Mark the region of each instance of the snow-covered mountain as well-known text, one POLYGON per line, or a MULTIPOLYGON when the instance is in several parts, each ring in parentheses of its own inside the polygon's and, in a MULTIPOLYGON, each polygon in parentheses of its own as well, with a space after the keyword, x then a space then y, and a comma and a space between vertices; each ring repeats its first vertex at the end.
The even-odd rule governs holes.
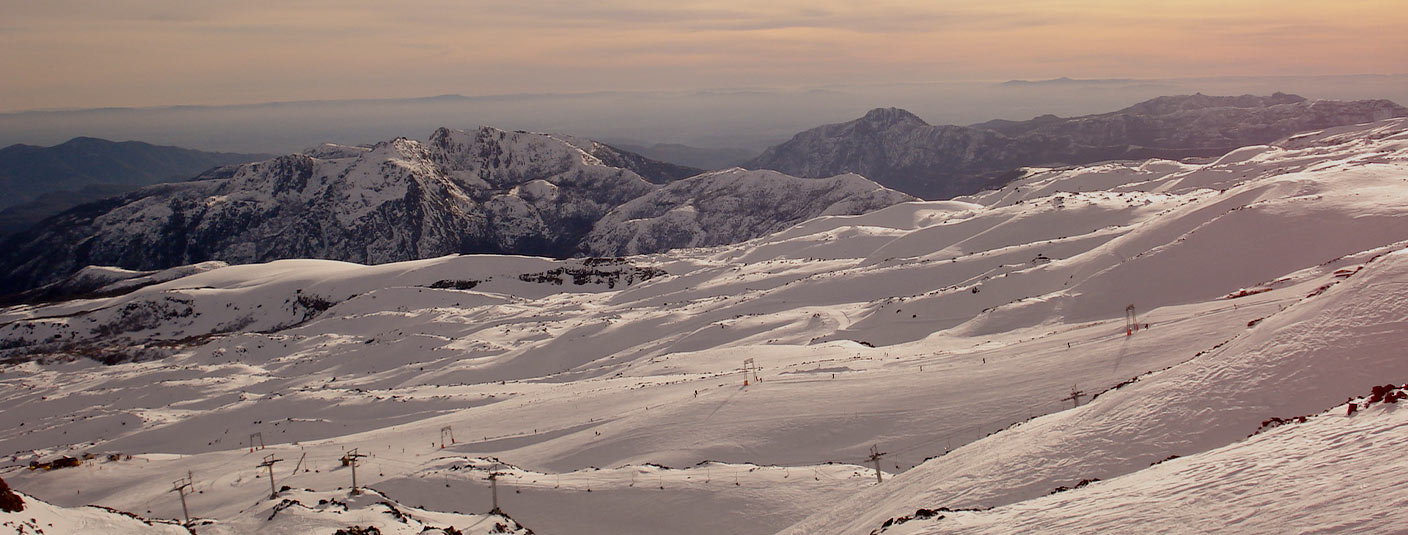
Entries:
MULTIPOLYGON (((110 265, 132 270, 159 270, 208 260, 239 264, 290 258, 321 258, 372 264, 434 257, 455 253, 510 253, 560 257, 600 253, 582 241, 609 210, 660 189, 654 182, 670 182, 693 170, 645 159, 593 141, 568 136, 506 131, 485 127, 470 131, 439 129, 425 143, 401 138, 368 147, 327 145, 262 162, 218 170, 200 180, 149 187, 126 196, 78 207, 0 244, 0 271, 6 272, 0 292, 15 292, 58 281, 88 265, 110 265)), ((784 187, 754 191, 745 217, 779 217, 741 229, 699 229, 678 243, 723 243, 719 238, 748 239, 816 215, 882 207, 871 190, 864 188, 865 201, 847 202, 843 198, 851 181, 822 181, 832 202, 808 211, 798 208, 784 187)), ((727 201, 699 198, 697 204, 724 207, 727 201)), ((892 193, 894 203, 905 198, 892 193)))
POLYGON ((653 184, 665 184, 702 173, 703 169, 652 159, 637 153, 599 142, 575 138, 578 145, 605 165, 627 169, 637 173, 653 184))
MULTIPOLYGON (((1408 118, 1307 133, 1239 149, 1207 163, 1155 160, 1029 170, 1008 187, 954 200, 902 203, 862 215, 819 217, 744 243, 620 259, 552 259, 498 255, 450 256, 372 266, 316 259, 193 268, 186 277, 109 288, 134 274, 92 269, 97 297, 0 309, 0 454, 0 476, 17 490, 64 509, 97 503, 157 519, 181 518, 171 481, 190 476, 199 492, 186 497, 203 533, 300 532, 265 513, 290 498, 296 513, 340 520, 321 499, 344 501, 352 474, 341 460, 352 448, 365 455, 356 477, 418 523, 434 512, 490 510, 489 473, 496 473, 500 509, 539 534, 1008 532, 1014 524, 1045 532, 1087 532, 1131 526, 1247 533, 1393 531, 1408 521, 1396 444, 1408 438, 1398 400, 1408 369, 1400 351, 1408 341, 1408 118), (28 462, 97 454, 74 468, 27 470, 28 462), (262 461, 272 454, 281 491, 274 500, 262 461)), ((389 508, 363 502, 365 514, 385 520, 389 508)))
POLYGON ((1310 100, 1294 95, 1277 93, 1268 97, 1247 95, 1232 97, 1193 95, 1160 97, 1110 113, 1069 118, 1046 115, 1027 121, 998 120, 968 126, 930 125, 907 111, 894 108, 874 109, 858 120, 828 125, 801 132, 785 143, 770 148, 745 167, 771 169, 802 177, 816 177, 855 172, 889 187, 927 199, 945 199, 999 186, 1016 177, 1011 172, 1019 166, 1090 163, 1104 160, 1218 156, 1240 146, 1267 143, 1298 132, 1408 116, 1408 109, 1386 100, 1342 101, 1310 100))
POLYGON ((704 174, 676 182, 619 206, 604 217, 586 238, 586 249, 598 255, 619 256, 662 252, 683 247, 705 247, 737 243, 776 232, 808 219, 820 216, 861 214, 915 199, 853 174, 817 179, 797 178, 773 171, 750 171, 735 168, 704 174))

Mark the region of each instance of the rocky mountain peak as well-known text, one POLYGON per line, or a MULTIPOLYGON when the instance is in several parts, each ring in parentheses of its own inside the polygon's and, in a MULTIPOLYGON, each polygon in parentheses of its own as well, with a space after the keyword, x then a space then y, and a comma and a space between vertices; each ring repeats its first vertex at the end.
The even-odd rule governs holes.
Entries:
POLYGON ((440 129, 428 140, 432 159, 462 182, 482 181, 488 188, 507 189, 532 179, 559 175, 582 163, 581 151, 543 135, 506 131, 490 127, 481 127, 472 130, 440 129))
POLYGON ((317 146, 305 149, 302 154, 318 159, 325 159, 325 160, 357 157, 369 151, 371 147, 363 146, 355 146, 330 143, 324 143, 317 146))
POLYGON ((685 247, 704 247, 735 243, 776 232, 817 216, 861 214, 915 199, 854 174, 839 175, 834 177, 804 179, 769 170, 747 170, 737 167, 705 173, 674 182, 615 208, 602 219, 585 239, 586 248, 597 255, 612 256, 658 253, 685 247))
POLYGON ((377 143, 372 146, 369 152, 365 157, 375 158, 380 157, 424 158, 428 157, 427 147, 417 140, 404 137, 398 137, 393 139, 377 143))
MULTIPOLYGON (((612 225, 602 220, 610 210, 659 190, 644 174, 663 184, 696 174, 696 170, 652 160, 584 138, 479 127, 467 130, 439 128, 424 142, 401 137, 363 148, 327 144, 294 154, 235 167, 197 181, 155 186, 97 204, 80 206, 0 245, 0 293, 25 290, 61 279, 89 265, 118 266, 129 270, 150 271, 211 260, 240 264, 288 258, 321 258, 372 264, 434 257, 455 253, 502 253, 562 257, 599 252, 583 239, 595 228, 612 225)), ((782 179, 757 180, 742 204, 742 194, 727 187, 709 188, 721 178, 674 188, 667 201, 714 207, 705 214, 718 224, 683 230, 695 236, 641 237, 652 244, 638 250, 661 251, 660 246, 714 244, 752 238, 824 213, 856 213, 909 199, 872 183, 807 181, 807 194, 782 179), (747 218, 748 226, 731 224, 747 218)), ((647 234, 650 229, 602 230, 606 235, 647 234)))
POLYGON ((876 108, 869 111, 862 117, 861 121, 878 126, 887 127, 900 124, 919 126, 928 126, 928 124, 919 117, 908 111, 900 108, 892 107, 886 108, 876 108))
POLYGON ((966 126, 932 126, 899 108, 878 108, 856 120, 806 130, 784 143, 770 148, 745 166, 752 168, 772 169, 796 176, 821 178, 853 171, 888 187, 927 199, 944 199, 997 187, 1016 176, 1015 169, 1025 166, 1075 165, 1106 160, 1219 156, 1237 147, 1268 143, 1297 132, 1369 122, 1408 115, 1407 109, 1385 100, 1345 101, 1310 101, 1298 95, 1279 93, 1268 95, 1213 96, 1200 94, 1158 97, 1115 112, 1067 118, 1044 115, 1028 121, 997 120, 966 126))

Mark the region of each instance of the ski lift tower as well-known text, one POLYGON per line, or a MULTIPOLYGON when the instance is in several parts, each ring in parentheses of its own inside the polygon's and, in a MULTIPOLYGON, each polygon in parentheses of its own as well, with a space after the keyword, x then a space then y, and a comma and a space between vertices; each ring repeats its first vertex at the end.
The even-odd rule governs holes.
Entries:
POLYGON ((1076 385, 1073 385, 1069 396, 1065 398, 1062 398, 1062 401, 1073 401, 1074 407, 1080 407, 1081 398, 1087 396, 1084 392, 1078 389, 1076 385))
POLYGON ((1135 305, 1131 304, 1126 308, 1126 334, 1128 337, 1139 330, 1139 324, 1137 321, 1135 305))
POLYGON ((749 374, 751 373, 754 381, 760 382, 757 373, 758 368, 753 358, 749 358, 745 360, 741 369, 743 373, 744 381, 744 386, 749 386, 749 374))
POLYGON ((440 447, 441 449, 445 448, 445 440, 447 436, 450 440, 450 444, 455 444, 457 443, 454 437, 453 432, 452 426, 445 426, 440 429, 440 447))

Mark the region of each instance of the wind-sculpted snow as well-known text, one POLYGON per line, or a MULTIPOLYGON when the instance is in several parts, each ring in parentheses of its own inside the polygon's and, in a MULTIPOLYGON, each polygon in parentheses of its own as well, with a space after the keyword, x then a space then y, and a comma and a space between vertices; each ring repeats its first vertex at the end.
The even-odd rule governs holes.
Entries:
POLYGON ((967 126, 932 126, 907 111, 891 108, 875 109, 856 121, 822 126, 799 134, 782 144, 770 148, 746 166, 777 170, 801 177, 821 177, 850 172, 859 173, 885 186, 928 199, 944 199, 997 187, 1012 180, 1014 168, 1031 165, 1078 164, 1117 159, 1173 158, 1220 155, 1240 146, 1264 143, 1307 130, 1359 124, 1408 115, 1408 109, 1385 100, 1345 101, 1316 101, 1279 93, 1266 97, 1247 95, 1232 97, 1193 95, 1160 97, 1111 113, 1068 118, 1046 115, 1027 121, 998 120, 967 126))
MULTIPOLYGON (((462 255, 374 265, 309 259, 220 267, 129 291, 0 309, 0 451, 14 459, 0 474, 21 493, 67 508, 93 502, 165 520, 181 515, 170 482, 191 471, 208 486, 191 503, 202 517, 230 523, 269 498, 260 460, 274 453, 280 482, 319 493, 345 492, 351 474, 339 457, 354 448, 366 455, 358 480, 403 505, 429 511, 488 511, 487 473, 501 460, 500 506, 525 526, 590 534, 703 533, 912 533, 957 527, 996 531, 1014 510, 1034 529, 1083 531, 1078 522, 1049 510, 1059 503, 1099 513, 1093 526, 1116 526, 1120 511, 1149 515, 1152 506, 1109 507, 1113 488, 1177 503, 1225 502, 1206 516, 1223 532, 1238 529, 1236 509, 1284 497, 1301 502, 1316 527, 1337 512, 1363 516, 1362 500, 1301 500, 1313 483, 1299 476, 1279 495, 1253 454, 1330 477, 1337 465, 1365 476, 1392 505, 1403 498, 1377 465, 1397 466, 1396 449, 1379 446, 1320 463, 1295 464, 1328 444, 1362 444, 1399 436, 1396 417, 1375 404, 1341 434, 1318 416, 1246 439, 1267 420, 1317 414, 1378 385, 1408 382, 1403 360, 1408 279, 1408 119, 1319 131, 1237 150, 1205 163, 1153 160, 1056 169, 1029 168, 1004 188, 947 201, 905 202, 861 215, 824 215, 747 242, 624 258, 553 259, 503 255, 462 255), (20 467, 85 452, 132 454, 134 460, 47 471, 20 467), (1185 485, 1199 473, 1221 477, 1226 485, 1185 485), (870 448, 880 451, 883 483, 875 483, 870 448), (1224 501, 1239 483, 1264 485, 1224 501)), ((1405 520, 1401 507, 1388 507, 1361 525, 1377 528, 1405 520)), ((547 198, 562 183, 518 184, 522 198, 547 198)), ((94 269, 96 279, 117 281, 131 274, 94 269)), ((545 152, 534 161, 573 166, 545 152)))

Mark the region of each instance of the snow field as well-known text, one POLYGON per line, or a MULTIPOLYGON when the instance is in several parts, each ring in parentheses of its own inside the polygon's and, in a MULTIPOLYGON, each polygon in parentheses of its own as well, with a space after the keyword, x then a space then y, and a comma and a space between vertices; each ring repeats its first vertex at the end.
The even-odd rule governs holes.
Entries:
POLYGON ((1408 414, 1399 406, 1383 404, 1347 417, 1342 404, 1301 424, 1289 424, 1208 452, 1170 460, 1134 473, 1076 489, 985 511, 944 512, 945 519, 927 522, 911 521, 883 531, 888 534, 1041 532, 1046 533, 1121 532, 1136 524, 1143 531, 1188 533, 1285 533, 1288 529, 1307 534, 1398 532, 1407 518, 1400 463, 1386 462, 1387 450, 1408 439, 1408 414))
MULTIPOLYGON (((328 495, 350 485, 350 472, 336 460, 352 447, 370 455, 357 477, 402 507, 439 511, 488 511, 485 470, 452 467, 498 459, 512 466, 500 489, 505 511, 539 533, 771 533, 799 521, 789 533, 866 533, 919 508, 998 507, 989 513, 955 514, 976 529, 1002 530, 1003 510, 1083 497, 1121 479, 1153 476, 1129 488, 1156 493, 1178 473, 1143 471, 1170 455, 1214 455, 1271 438, 1241 442, 1266 417, 1311 414, 1405 372, 1398 350, 1405 341, 1408 226, 1397 224, 1408 202, 1408 123, 1398 120, 1299 139, 1283 148, 1252 148, 1203 166, 1160 161, 1035 171, 1008 188, 954 201, 900 204, 871 214, 819 218, 744 244, 628 258, 626 264, 500 256, 460 256, 372 266, 304 259, 215 269, 114 297, 6 309, 0 316, 0 335, 41 360, 7 365, 0 379, 1 476, 22 491, 67 508, 95 502, 155 518, 179 518, 170 483, 190 471, 198 483, 192 512, 219 525, 251 529, 271 506, 259 461, 270 452, 292 464, 306 452, 311 471, 276 474, 281 484, 328 495), (143 348, 166 358, 111 366, 61 358, 67 347, 143 348), (30 460, 92 451, 129 453, 134 459, 45 472, 18 468, 30 460), (876 486, 865 461, 873 445, 886 454, 880 468, 898 477, 876 486), (1130 303, 1149 328, 1127 337, 1121 315, 1130 303), (759 364, 761 380, 744 387, 740 368, 747 357, 759 364), (616 273, 614 282, 595 274, 579 284, 557 269, 616 273), (1046 499, 1048 491, 1094 477, 1101 483, 1046 499), (625 283, 627 275, 652 268, 665 273, 625 283), (1087 394, 1077 410, 1066 397, 1074 386, 1087 394), (440 448, 441 429, 448 425, 458 440, 440 448), (250 434, 260 433, 267 448, 249 452, 250 434), (442 281, 474 282, 465 289, 431 287, 442 281)), ((261 529, 288 534, 315 525, 282 520, 261 529)), ((1055 513, 1032 516, 1033 526, 1068 527, 1055 513)), ((1235 528, 1232 506, 1208 517, 1235 528)), ((387 516, 373 503, 359 522, 387 516)), ((890 530, 945 528, 915 521, 890 530)), ((1217 496, 1190 489, 1190 501, 1217 496)))

